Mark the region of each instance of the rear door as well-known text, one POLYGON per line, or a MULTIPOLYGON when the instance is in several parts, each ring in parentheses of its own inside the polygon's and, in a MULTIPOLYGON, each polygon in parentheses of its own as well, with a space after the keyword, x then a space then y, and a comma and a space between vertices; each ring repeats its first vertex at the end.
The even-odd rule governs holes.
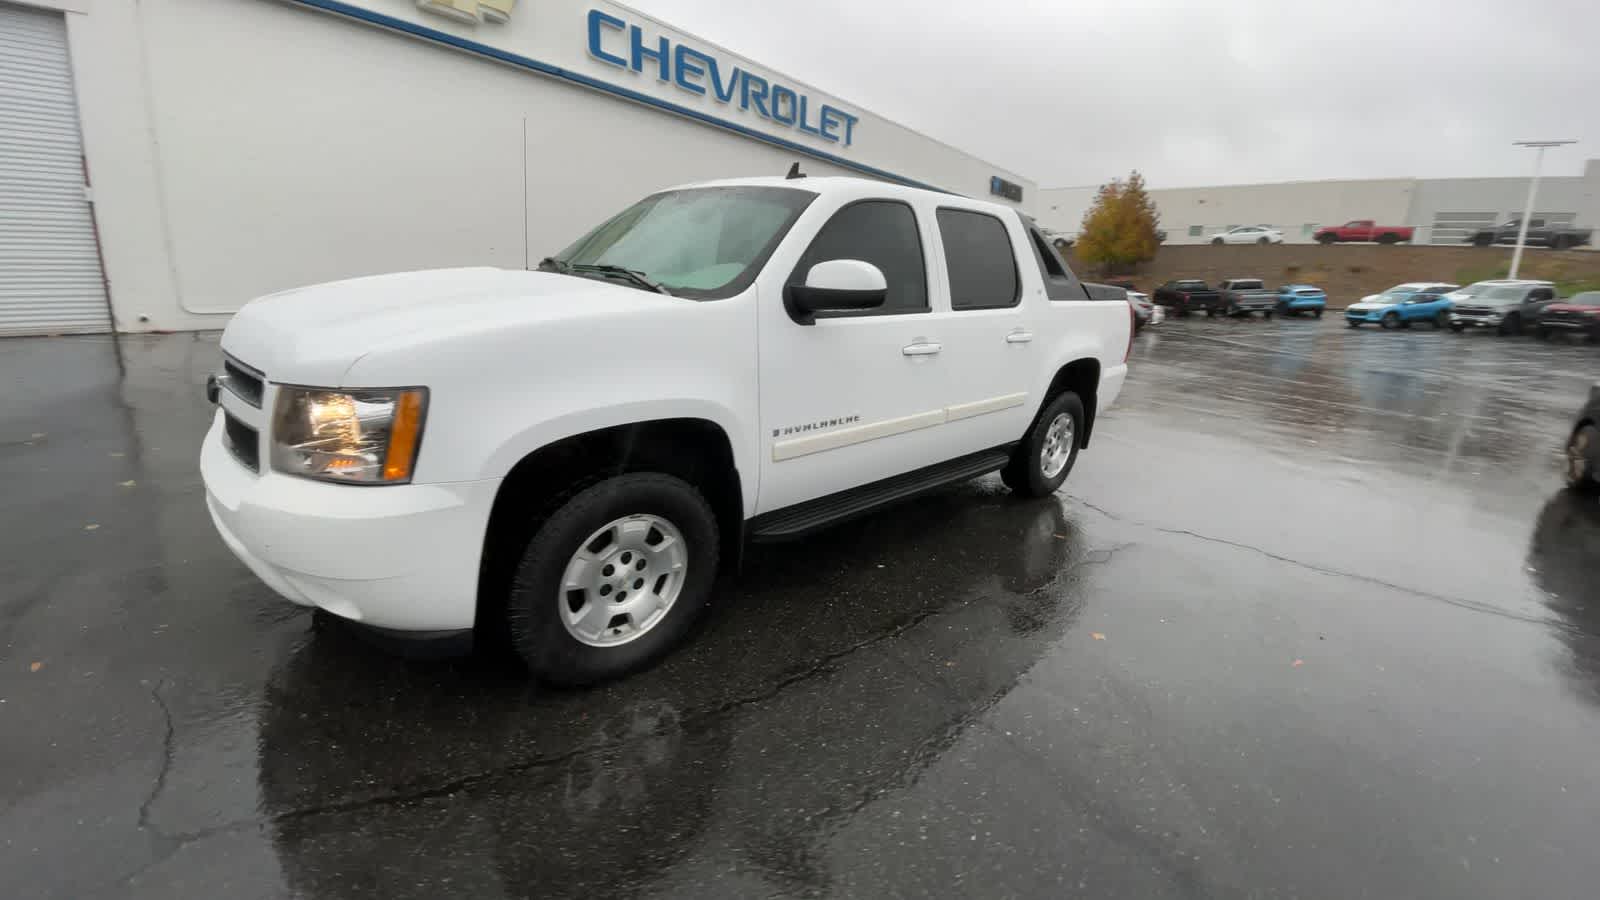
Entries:
POLYGON ((941 461, 945 454, 937 433, 943 420, 943 339, 935 313, 940 281, 931 276, 931 223, 905 200, 869 196, 863 199, 832 198, 831 208, 816 204, 795 228, 795 236, 811 233, 813 217, 828 217, 803 250, 784 246, 767 267, 776 274, 760 283, 758 320, 759 386, 762 451, 757 513, 772 511, 941 461), (889 291, 883 308, 860 312, 819 314, 812 325, 799 324, 786 309, 782 295, 785 284, 802 282, 814 264, 832 259, 854 259, 871 263, 883 272, 889 291))
POLYGON ((950 306, 938 329, 946 344, 943 374, 948 380, 946 433, 954 456, 984 450, 1021 439, 1038 399, 1027 394, 1036 360, 1034 312, 1045 302, 1046 285, 1022 269, 1018 260, 1032 261, 1035 255, 1020 217, 957 203, 953 198, 935 209, 937 248, 950 306))

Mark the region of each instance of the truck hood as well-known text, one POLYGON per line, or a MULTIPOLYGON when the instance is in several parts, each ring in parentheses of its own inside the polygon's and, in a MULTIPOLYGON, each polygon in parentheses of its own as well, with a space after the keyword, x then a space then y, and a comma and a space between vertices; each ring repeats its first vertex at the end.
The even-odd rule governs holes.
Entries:
POLYGON ((229 322, 220 341, 224 352, 264 373, 270 381, 338 387, 354 364, 369 353, 432 340, 580 317, 602 317, 662 304, 697 302, 592 279, 551 273, 481 267, 421 271, 365 277, 298 288, 249 301, 229 322))

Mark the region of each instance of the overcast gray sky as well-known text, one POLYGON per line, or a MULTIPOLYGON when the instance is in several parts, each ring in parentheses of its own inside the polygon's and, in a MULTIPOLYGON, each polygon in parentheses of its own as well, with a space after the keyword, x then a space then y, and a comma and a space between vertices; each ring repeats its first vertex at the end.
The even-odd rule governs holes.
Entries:
POLYGON ((1430 0, 1211 0, 1189 3, 1110 0, 810 0, 805 3, 719 0, 629 0, 665 21, 1049 186, 1094 184, 1137 167, 1157 187, 1332 178, 1524 175, 1532 164, 1528 153, 1508 146, 1515 139, 1579 138, 1581 144, 1547 154, 1547 174, 1578 174, 1586 157, 1600 158, 1600 2, 1584 0, 1434 2, 1430 0))

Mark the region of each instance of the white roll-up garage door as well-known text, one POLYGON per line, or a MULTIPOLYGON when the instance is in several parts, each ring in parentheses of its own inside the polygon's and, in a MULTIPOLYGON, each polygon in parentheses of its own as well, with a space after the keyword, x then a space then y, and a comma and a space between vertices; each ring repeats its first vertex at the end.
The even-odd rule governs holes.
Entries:
POLYGON ((81 145, 63 14, 0 4, 0 335, 105 332, 111 327, 90 207, 85 192, 81 145))

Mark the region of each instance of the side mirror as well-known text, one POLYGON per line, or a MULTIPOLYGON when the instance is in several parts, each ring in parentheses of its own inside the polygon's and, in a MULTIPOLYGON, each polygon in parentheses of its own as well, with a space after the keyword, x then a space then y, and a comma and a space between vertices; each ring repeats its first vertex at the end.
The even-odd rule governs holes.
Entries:
POLYGON ((784 292, 785 304, 792 318, 804 325, 814 324, 817 313, 839 311, 858 311, 881 307, 887 296, 887 283, 882 271, 872 263, 851 259, 836 259, 822 262, 810 267, 803 284, 789 285, 784 292))

